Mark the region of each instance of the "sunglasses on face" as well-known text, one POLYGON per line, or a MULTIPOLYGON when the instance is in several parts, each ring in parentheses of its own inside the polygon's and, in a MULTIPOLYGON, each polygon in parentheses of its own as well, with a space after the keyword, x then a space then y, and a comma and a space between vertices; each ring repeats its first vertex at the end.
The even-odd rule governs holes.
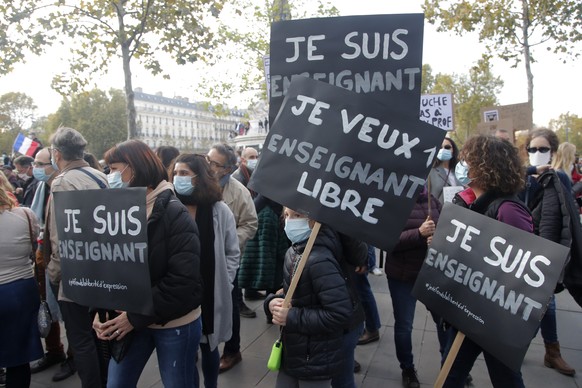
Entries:
POLYGON ((452 146, 450 145, 446 145, 442 146, 443 149, 447 149, 448 150, 452 149, 452 146))
POLYGON ((550 151, 550 148, 548 147, 528 147, 527 150, 528 153, 535 153, 539 151, 541 153, 546 153, 550 151))

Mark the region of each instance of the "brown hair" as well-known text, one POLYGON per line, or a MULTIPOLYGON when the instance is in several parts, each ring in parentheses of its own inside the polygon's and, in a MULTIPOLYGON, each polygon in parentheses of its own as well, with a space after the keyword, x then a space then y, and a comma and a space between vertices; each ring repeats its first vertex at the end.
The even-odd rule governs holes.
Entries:
POLYGON ((173 177, 175 165, 178 163, 185 163, 196 176, 196 183, 195 188, 190 196, 193 204, 200 205, 210 205, 222 199, 222 193, 221 188, 217 180, 213 174, 205 155, 193 154, 181 154, 174 160, 169 169, 168 174, 173 177))
POLYGON ((517 148, 509 142, 490 135, 477 135, 468 139, 465 143, 460 153, 460 159, 465 161, 469 167, 469 176, 474 184, 480 188, 487 191, 495 191, 501 194, 514 194, 523 189, 525 182, 524 178, 525 172, 518 155, 517 148))
POLYGON ((543 137, 547 140, 550 145, 550 150, 552 154, 557 152, 560 143, 558 137, 555 132, 549 129, 545 128, 537 128, 539 129, 531 130, 528 134, 526 141, 526 148, 529 147, 530 142, 535 138, 539 137, 543 137))
MULTIPOLYGON (((12 191, 12 186, 8 182, 3 172, 0 171, 0 206, 6 206, 10 209, 15 208, 16 204, 13 197, 8 194, 12 191), (6 184, 10 187, 7 189, 6 184)), ((1 208, 0 211, 1 213, 1 208)))
POLYGON ((115 163, 124 163, 129 165, 134 173, 130 183, 130 187, 148 187, 154 189, 163 181, 168 179, 167 173, 161 161, 149 147, 144 143, 138 140, 129 140, 118 144, 110 149, 105 154, 104 159, 108 165, 115 163))

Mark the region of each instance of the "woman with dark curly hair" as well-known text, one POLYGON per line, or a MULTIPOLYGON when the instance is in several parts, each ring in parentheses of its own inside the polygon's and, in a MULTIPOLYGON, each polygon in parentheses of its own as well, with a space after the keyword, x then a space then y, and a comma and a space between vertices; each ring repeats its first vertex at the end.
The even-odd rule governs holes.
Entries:
MULTIPOLYGON (((467 140, 460 154, 460 160, 456 168, 455 172, 460 182, 469 187, 455 196, 454 203, 528 232, 533 232, 533 224, 531 215, 525 204, 518 199, 517 194, 524 186, 524 170, 516 148, 511 143, 492 136, 478 135, 467 140)), ((514 372, 489 353, 485 351, 478 345, 469 339, 465 338, 444 385, 446 387, 463 387, 467 377, 477 357, 483 353, 493 387, 524 387, 521 372, 514 372)), ((456 336, 451 335, 451 340, 456 336)))

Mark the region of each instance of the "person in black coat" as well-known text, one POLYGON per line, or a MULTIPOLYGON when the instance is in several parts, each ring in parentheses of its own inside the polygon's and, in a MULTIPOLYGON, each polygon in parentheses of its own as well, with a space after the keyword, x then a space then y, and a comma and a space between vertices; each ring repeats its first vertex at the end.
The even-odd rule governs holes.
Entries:
POLYGON ((112 341, 123 340, 128 334, 133 336, 126 354, 122 360, 111 359, 109 366, 108 387, 135 387, 142 371, 152 352, 156 350, 163 385, 169 387, 196 386, 198 380, 197 369, 192 367, 195 363, 201 335, 201 318, 202 282, 200 272, 200 245, 198 228, 185 207, 174 195, 172 184, 167 181, 167 173, 161 162, 146 144, 137 140, 129 140, 115 146, 106 153, 105 159, 111 170, 108 179, 110 187, 147 187, 146 204, 148 247, 148 259, 153 301, 153 311, 146 315, 128 312, 123 312, 117 317, 102 323, 96 320, 93 326, 99 339, 112 341))
POLYGON ((282 326, 281 336, 283 345, 281 368, 277 377, 277 387, 294 387, 300 380, 310 380, 310 387, 329 387, 332 377, 338 374, 343 366, 343 357, 342 346, 344 339, 344 329, 348 327, 353 311, 353 307, 345 277, 338 261, 342 254, 342 244, 337 234, 327 226, 322 226, 302 273, 295 274, 314 223, 305 216, 290 209, 286 208, 284 212, 286 221, 285 232, 293 244, 286 254, 284 269, 284 294, 268 296, 264 304, 265 313, 273 323, 282 326), (284 297, 294 276, 300 276, 296 290, 292 297, 290 307, 283 306, 284 297))

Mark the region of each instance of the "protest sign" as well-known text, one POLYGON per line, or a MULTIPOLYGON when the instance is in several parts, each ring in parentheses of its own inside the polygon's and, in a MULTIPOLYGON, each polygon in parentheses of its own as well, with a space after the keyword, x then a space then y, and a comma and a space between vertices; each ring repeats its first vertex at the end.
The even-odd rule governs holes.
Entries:
POLYGON ((436 231, 413 290, 413 295, 430 309, 513 370, 519 370, 524 357, 552 295, 569 250, 563 246, 456 205, 445 204, 438 223, 436 231))
POLYGON ((148 263, 145 188, 69 191, 54 193, 55 214, 58 232, 63 291, 67 297, 80 304, 87 306, 149 314, 153 312, 153 305, 148 263))
POLYGON ((385 250, 391 251, 410 213, 417 194, 422 189, 434 158, 446 133, 418 119, 418 113, 408 116, 395 112, 372 96, 359 94, 305 77, 295 76, 292 82, 285 100, 264 144, 260 161, 248 184, 252 189, 277 202, 303 213, 344 233, 359 238, 385 250))
POLYGON ((531 103, 525 102, 527 103, 522 103, 506 105, 481 108, 481 115, 484 122, 495 121, 507 119, 513 120, 513 126, 512 130, 516 131, 529 130, 533 129, 533 111, 531 103))
POLYGON ((423 14, 401 14, 397 15, 373 15, 292 20, 273 23, 271 29, 270 56, 270 99, 269 120, 272 124, 281 106, 293 75, 302 75, 359 93, 368 93, 377 95, 393 110, 418 116, 422 62, 423 29, 424 25, 423 14))
POLYGON ((502 119, 502 120, 483 122, 477 124, 477 131, 481 134, 497 136, 507 140, 514 144, 514 128, 513 119, 502 119))
POLYGON ((445 130, 450 131, 454 130, 453 115, 453 99, 452 94, 427 94, 421 96, 420 109, 420 119, 432 125, 445 130))

